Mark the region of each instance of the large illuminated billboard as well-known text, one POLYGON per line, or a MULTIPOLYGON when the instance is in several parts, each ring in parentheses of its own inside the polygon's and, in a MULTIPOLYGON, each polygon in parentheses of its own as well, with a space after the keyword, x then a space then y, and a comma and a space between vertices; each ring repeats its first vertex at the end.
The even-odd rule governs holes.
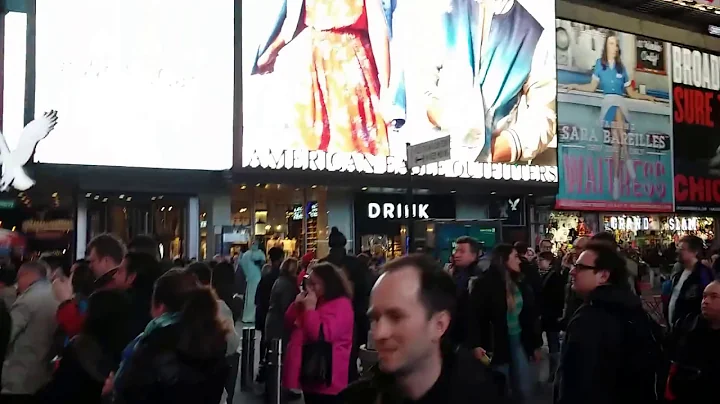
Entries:
POLYGON ((652 212, 673 212, 673 138, 672 109, 669 73, 671 64, 669 55, 670 44, 662 41, 585 24, 557 19, 558 117, 558 164, 561 172, 556 207, 561 209, 580 210, 606 210, 652 212))
POLYGON ((416 144, 450 135, 451 160, 419 167, 416 174, 437 176, 557 182, 555 36, 554 1, 542 0, 242 0, 242 119, 240 166, 249 168, 319 170, 384 174, 405 172, 406 143, 416 144))
POLYGON ((54 133, 39 145, 35 157, 38 162, 48 163, 163 168, 221 170, 232 167, 234 70, 234 5, 232 1, 211 0, 200 3, 189 0, 130 0, 119 2, 92 0, 37 0, 35 112, 57 109, 61 117, 54 133))

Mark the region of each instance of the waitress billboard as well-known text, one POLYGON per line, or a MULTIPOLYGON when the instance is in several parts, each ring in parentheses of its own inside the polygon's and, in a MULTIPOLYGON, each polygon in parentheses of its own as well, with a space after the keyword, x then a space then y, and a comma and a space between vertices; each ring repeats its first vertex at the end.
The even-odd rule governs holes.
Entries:
POLYGON ((720 211, 720 138, 717 127, 720 123, 720 57, 703 52, 679 46, 672 46, 673 116, 674 129, 675 187, 676 207, 677 211, 720 211))
POLYGON ((655 212, 668 212, 673 210, 672 110, 670 93, 669 60, 670 44, 634 35, 563 20, 556 20, 558 77, 558 161, 560 180, 556 207, 560 209, 587 210, 609 210, 655 212))

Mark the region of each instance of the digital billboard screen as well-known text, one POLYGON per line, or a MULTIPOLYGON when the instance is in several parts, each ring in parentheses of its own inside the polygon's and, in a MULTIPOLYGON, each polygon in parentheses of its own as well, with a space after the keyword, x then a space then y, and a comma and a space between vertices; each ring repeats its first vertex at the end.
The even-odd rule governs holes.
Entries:
POLYGON ((353 172, 372 174, 402 174, 405 170, 406 147, 450 135, 450 160, 418 167, 414 172, 421 175, 548 182, 557 182, 554 1, 506 0, 500 1, 448 0, 242 0, 242 148, 235 164, 250 168, 353 172))
POLYGON ((585 24, 557 19, 558 119, 558 165, 561 172, 556 207, 560 209, 583 210, 605 210, 655 212, 669 212, 673 210, 673 156, 672 139, 673 131, 670 83, 670 43, 585 24))
POLYGON ((234 72, 234 2, 217 0, 200 3, 188 0, 130 0, 119 2, 91 0, 37 0, 35 96, 35 114, 54 109, 59 111, 60 120, 53 134, 40 143, 35 154, 36 161, 48 163, 185 169, 223 170, 232 167, 234 72))

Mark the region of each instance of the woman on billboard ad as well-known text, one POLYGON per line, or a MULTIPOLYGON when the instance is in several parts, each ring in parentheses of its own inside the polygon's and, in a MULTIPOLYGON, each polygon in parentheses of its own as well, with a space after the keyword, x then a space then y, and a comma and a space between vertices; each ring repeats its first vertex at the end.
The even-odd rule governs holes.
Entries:
POLYGON ((673 211, 672 125, 668 72, 669 62, 666 57, 668 45, 664 42, 575 22, 557 20, 558 110, 558 163, 562 172, 556 205, 558 209, 658 212, 673 211))
POLYGON ((329 150, 384 155, 389 155, 387 124, 381 113, 380 95, 386 92, 390 83, 389 33, 385 14, 380 0, 286 0, 283 9, 285 17, 277 20, 282 28, 273 30, 275 37, 259 55, 252 71, 261 74, 273 73, 275 63, 283 48, 305 29, 310 30, 311 54, 307 73, 304 77, 305 93, 290 95, 296 97, 294 122, 305 146, 310 150, 329 150))
POLYGON ((610 131, 613 145, 613 180, 612 191, 613 199, 619 199, 621 182, 620 178, 621 166, 623 162, 628 175, 633 181, 637 177, 634 166, 633 160, 631 160, 626 139, 628 130, 631 124, 629 120, 630 114, 625 102, 625 95, 633 99, 645 100, 655 102, 660 101, 655 97, 639 93, 633 86, 626 69, 623 65, 618 37, 612 32, 605 39, 601 57, 597 59, 593 71, 591 82, 586 84, 571 84, 564 86, 570 90, 584 91, 593 93, 599 88, 604 95, 600 115, 600 124, 603 129, 610 131))

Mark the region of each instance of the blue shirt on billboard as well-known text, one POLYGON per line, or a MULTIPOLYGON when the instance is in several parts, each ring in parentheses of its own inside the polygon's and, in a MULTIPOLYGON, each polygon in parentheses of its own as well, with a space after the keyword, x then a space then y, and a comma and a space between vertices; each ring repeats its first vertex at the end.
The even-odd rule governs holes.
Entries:
POLYGON ((625 96, 625 87, 630 86, 630 81, 626 68, 621 68, 621 71, 618 71, 617 66, 613 63, 609 63, 604 66, 602 60, 598 59, 595 64, 593 71, 593 78, 599 81, 599 85, 598 86, 603 93, 607 95, 613 94, 614 95, 625 96))

